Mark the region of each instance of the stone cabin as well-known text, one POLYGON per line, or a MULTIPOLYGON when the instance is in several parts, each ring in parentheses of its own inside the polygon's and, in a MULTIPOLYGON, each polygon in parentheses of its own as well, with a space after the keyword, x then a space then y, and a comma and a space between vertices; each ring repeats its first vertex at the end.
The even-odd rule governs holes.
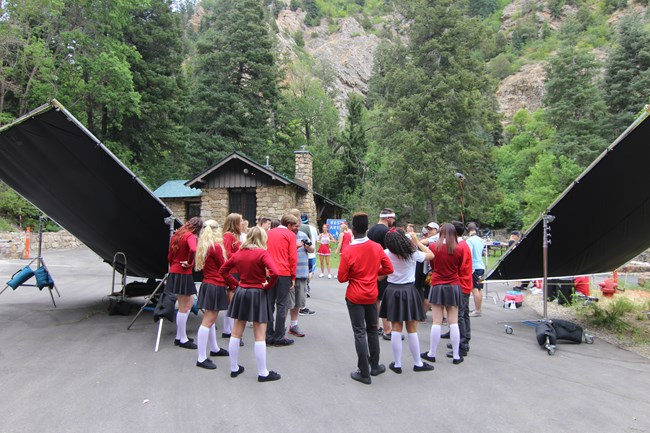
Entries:
POLYGON ((313 155, 307 150, 295 151, 295 179, 292 180, 274 171, 271 166, 257 163, 240 152, 234 152, 189 181, 171 180, 161 186, 154 192, 172 211, 177 218, 184 220, 197 216, 214 219, 222 224, 229 213, 236 212, 242 214, 249 222, 249 226, 253 226, 259 217, 279 218, 290 209, 297 208, 309 215, 309 221, 319 227, 329 218, 340 218, 346 209, 335 202, 313 191, 313 155))

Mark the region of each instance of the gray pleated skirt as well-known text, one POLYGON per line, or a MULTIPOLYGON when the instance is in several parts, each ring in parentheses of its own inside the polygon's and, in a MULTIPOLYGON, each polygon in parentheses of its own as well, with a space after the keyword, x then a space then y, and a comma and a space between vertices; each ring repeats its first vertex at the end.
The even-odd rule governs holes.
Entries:
POLYGON ((388 283, 387 287, 381 302, 379 316, 393 322, 418 321, 426 320, 425 312, 424 312, 422 299, 414 283, 398 284, 388 283))
POLYGON ((167 278, 165 290, 169 292, 174 293, 178 295, 196 295, 197 293, 196 287, 194 283, 192 274, 182 274, 170 273, 167 278))
POLYGON ((461 287, 458 285, 436 285, 431 287, 429 295, 429 302, 435 305, 456 306, 460 306, 461 296, 461 287))
POLYGON ((224 311, 228 309, 228 301, 226 287, 213 285, 208 283, 202 283, 199 292, 197 303, 197 307, 201 309, 216 311, 224 311))
POLYGON ((244 288, 238 287, 228 309, 228 317, 238 320, 242 320, 252 322, 266 323, 272 319, 271 307, 267 298, 267 290, 255 288, 244 288))

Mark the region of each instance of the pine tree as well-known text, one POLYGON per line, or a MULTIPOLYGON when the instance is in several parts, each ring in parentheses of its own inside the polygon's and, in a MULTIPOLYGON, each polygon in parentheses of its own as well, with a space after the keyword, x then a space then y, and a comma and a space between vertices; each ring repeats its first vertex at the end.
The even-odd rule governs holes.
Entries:
POLYGON ((648 101, 648 90, 650 86, 650 32, 645 27, 641 18, 637 15, 630 15, 621 19, 618 29, 616 44, 613 48, 607 63, 607 70, 605 78, 605 98, 608 110, 611 116, 608 141, 612 141, 619 135, 632 123, 639 112, 648 101))
POLYGON ((273 118, 279 96, 278 86, 279 72, 274 59, 273 42, 260 0, 211 0, 203 3, 205 14, 202 19, 196 48, 195 71, 195 85, 192 101, 192 111, 188 122, 193 134, 189 153, 197 167, 205 167, 231 151, 239 150, 255 159, 262 160, 266 149, 273 136, 273 118))
POLYGON ((606 109, 600 90, 595 86, 595 76, 597 72, 597 65, 591 50, 569 46, 560 50, 556 56, 551 59, 547 74, 546 93, 544 100, 547 119, 556 129, 555 145, 553 151, 557 156, 563 155, 575 161, 579 166, 584 167, 591 163, 606 146, 606 142, 602 137, 602 121, 605 117, 606 109))

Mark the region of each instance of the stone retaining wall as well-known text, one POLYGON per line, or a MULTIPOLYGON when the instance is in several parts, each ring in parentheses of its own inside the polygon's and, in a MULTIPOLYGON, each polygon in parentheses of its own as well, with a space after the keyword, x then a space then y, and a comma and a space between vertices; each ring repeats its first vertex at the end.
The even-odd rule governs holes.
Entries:
MULTIPOLYGON (((0 232, 0 258, 24 258, 25 254, 26 232, 0 232)), ((58 232, 49 232, 43 233, 42 250, 55 249, 69 249, 84 246, 81 242, 64 229, 58 232)), ((38 233, 33 231, 30 235, 30 257, 35 257, 38 253, 38 233)))

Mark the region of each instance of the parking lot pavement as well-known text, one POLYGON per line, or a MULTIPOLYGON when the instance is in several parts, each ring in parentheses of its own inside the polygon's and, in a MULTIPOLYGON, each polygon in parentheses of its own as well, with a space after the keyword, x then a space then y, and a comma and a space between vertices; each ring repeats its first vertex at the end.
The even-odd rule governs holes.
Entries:
MULTIPOLYGON (((403 375, 388 372, 373 378, 370 386, 350 380, 349 374, 357 367, 354 343, 344 300, 345 286, 334 280, 314 278, 308 306, 317 314, 298 318, 306 336, 290 347, 267 348, 268 367, 283 374, 279 382, 257 383, 251 328, 246 328, 240 362, 247 370, 235 379, 229 377, 228 358, 213 358, 218 370, 196 368, 196 351, 174 347, 175 325, 165 321, 159 351, 154 352, 157 327, 146 310, 130 330, 126 329, 144 298, 133 298, 131 316, 109 316, 107 310, 112 277, 111 268, 86 248, 64 251, 45 251, 43 255, 61 294, 54 309, 48 294, 30 286, 6 291, 0 297, 0 432, 267 432, 369 432, 432 431, 465 432, 589 432, 650 431, 650 360, 597 340, 591 345, 559 344, 553 357, 535 343, 534 329, 515 321, 539 317, 529 309, 507 310, 489 300, 484 301, 482 317, 472 319, 471 349, 463 364, 451 365, 442 339, 433 372, 419 373, 411 371, 412 358, 405 342, 403 352, 403 375), (513 335, 507 335, 500 321, 513 321, 513 335)), ((0 281, 7 281, 26 261, 0 259, 0 281)), ((430 322, 418 326, 422 351, 428 350, 430 322)), ((381 362, 387 366, 392 361, 391 342, 381 340, 381 362)), ((195 336, 201 318, 192 315, 188 321, 188 335, 195 336)), ((503 295, 507 287, 492 285, 497 294, 503 295)), ((227 339, 218 338, 221 346, 227 348, 227 339)))

